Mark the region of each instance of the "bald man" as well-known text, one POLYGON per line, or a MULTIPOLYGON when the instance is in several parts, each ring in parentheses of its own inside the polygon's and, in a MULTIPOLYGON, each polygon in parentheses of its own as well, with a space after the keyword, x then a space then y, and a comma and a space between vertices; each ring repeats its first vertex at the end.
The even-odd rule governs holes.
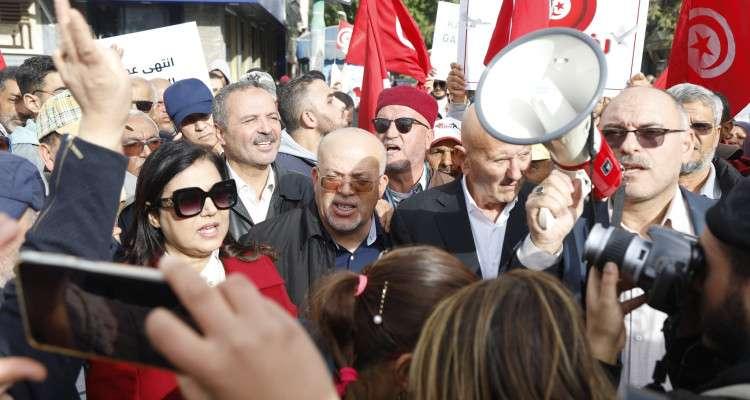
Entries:
POLYGON ((531 162, 530 146, 515 145, 502 142, 490 136, 479 123, 475 109, 471 106, 465 114, 460 136, 467 153, 463 162, 463 177, 452 182, 417 194, 401 203, 391 220, 391 232, 395 244, 427 244, 442 248, 452 253, 483 278, 496 278, 512 255, 514 247, 528 232, 525 226, 525 200, 531 190, 531 185, 524 185, 523 174, 531 162))
POLYGON ((154 106, 156 93, 155 95, 155 87, 147 80, 140 77, 135 76, 130 77, 132 94, 131 103, 131 108, 148 114, 154 106))
POLYGON ((253 227, 248 234, 241 238, 241 243, 260 242, 269 243, 279 254, 277 267, 286 284, 291 298, 298 306, 302 305, 310 285, 325 274, 338 270, 361 271, 364 266, 376 260, 381 252, 390 247, 390 240, 384 232, 374 211, 376 202, 381 198, 388 184, 388 179, 385 174, 386 152, 380 141, 373 135, 359 128, 344 128, 329 133, 320 142, 317 155, 319 162, 312 170, 315 201, 305 208, 295 209, 253 227))
MULTIPOLYGON (((602 113, 599 125, 604 137, 623 166, 623 204, 620 217, 613 213, 613 205, 606 202, 596 202, 596 221, 586 220, 592 213, 583 210, 580 192, 568 176, 555 171, 539 185, 526 203, 527 222, 530 233, 519 248, 517 255, 522 266, 558 275, 570 290, 578 295, 582 295, 586 269, 582 259, 584 243, 590 227, 596 222, 606 225, 615 225, 644 237, 648 237, 648 229, 653 225, 663 225, 690 235, 700 235, 705 225, 703 216, 713 201, 679 187, 681 165, 691 160, 693 150, 688 113, 674 98, 664 91, 649 87, 632 87, 624 90, 609 103, 602 113), (553 228, 542 230, 538 221, 539 209, 543 207, 548 209, 557 217, 553 228)), ((655 364, 665 353, 664 337, 661 331, 667 315, 645 305, 628 314, 625 323, 628 333, 628 339, 622 355, 623 371, 620 384, 642 387, 651 382, 655 364)), ((640 288, 623 292, 622 300, 631 299, 643 292, 640 288)))
POLYGON ((166 111, 163 98, 165 89, 170 86, 171 82, 162 78, 155 78, 148 81, 153 85, 155 92, 155 103, 149 114, 150 118, 157 124, 161 138, 168 139, 175 135, 176 131, 172 121, 166 111))

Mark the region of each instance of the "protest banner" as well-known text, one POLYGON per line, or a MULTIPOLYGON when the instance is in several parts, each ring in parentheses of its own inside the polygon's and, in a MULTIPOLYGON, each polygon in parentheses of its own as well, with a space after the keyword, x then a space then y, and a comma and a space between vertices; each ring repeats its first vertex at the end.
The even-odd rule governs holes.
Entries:
POLYGON ((206 63, 196 23, 191 22, 111 37, 98 40, 101 45, 108 46, 115 45, 123 50, 122 62, 129 74, 142 77, 146 79, 161 78, 167 79, 171 82, 189 78, 196 78, 202 80, 210 87, 206 63))
POLYGON ((444 1, 440 1, 438 4, 430 58, 432 67, 435 71, 435 78, 439 80, 446 80, 447 76, 450 71, 450 64, 456 61, 458 34, 458 30, 460 15, 460 5, 444 1))
MULTIPOLYGON (((550 27, 566 27, 578 29, 590 35, 599 43, 607 59, 608 73, 605 95, 612 95, 625 87, 629 78, 636 73, 640 72, 644 43, 649 1, 645 0, 550 0, 550 27)), ((502 1, 492 0, 462 0, 460 7, 458 54, 459 63, 464 65, 468 89, 475 89, 484 69, 483 61, 502 1)))

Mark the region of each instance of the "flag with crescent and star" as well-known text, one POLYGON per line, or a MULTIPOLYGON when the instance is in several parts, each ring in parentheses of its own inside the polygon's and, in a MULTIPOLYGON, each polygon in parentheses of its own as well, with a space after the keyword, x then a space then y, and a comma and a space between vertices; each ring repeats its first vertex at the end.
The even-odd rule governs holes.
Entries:
POLYGON ((747 79, 747 73, 750 69, 750 26, 747 22, 746 12, 747 0, 684 0, 675 32, 667 73, 663 78, 667 87, 686 82, 700 85, 723 94, 729 100, 732 116, 741 111, 750 101, 750 79, 747 79))

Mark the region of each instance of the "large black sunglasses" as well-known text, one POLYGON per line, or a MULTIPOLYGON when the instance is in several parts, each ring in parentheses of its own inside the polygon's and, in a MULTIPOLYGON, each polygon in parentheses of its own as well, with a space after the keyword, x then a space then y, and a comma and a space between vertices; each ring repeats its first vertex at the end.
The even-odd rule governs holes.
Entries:
POLYGON ((217 209, 223 210, 228 209, 235 205, 237 201, 237 194, 235 181, 231 179, 215 183, 207 193, 200 188, 196 187, 191 187, 177 190, 173 192, 171 197, 159 199, 157 206, 164 208, 173 208, 178 217, 187 218, 195 216, 201 213, 204 207, 206 198, 211 198, 217 209))
POLYGON ((376 118, 372 121, 374 125, 376 132, 382 134, 387 132, 390 127, 392 121, 394 122, 397 129, 400 133, 405 134, 411 131, 413 124, 417 124, 423 126, 428 129, 430 129, 427 125, 413 118, 405 117, 401 117, 393 120, 385 118, 376 118))
POLYGON ((152 101, 138 100, 137 100, 132 102, 132 103, 138 110, 146 113, 150 112, 152 108, 154 103, 152 101))

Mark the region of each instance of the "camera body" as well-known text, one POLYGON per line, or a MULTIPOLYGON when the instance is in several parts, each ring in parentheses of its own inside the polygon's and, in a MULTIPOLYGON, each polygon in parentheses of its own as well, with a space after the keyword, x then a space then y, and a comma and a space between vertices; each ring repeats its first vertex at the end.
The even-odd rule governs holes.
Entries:
POLYGON ((671 229, 654 225, 648 229, 650 240, 616 227, 605 227, 597 223, 590 232, 585 244, 584 256, 590 265, 600 268, 607 262, 613 262, 618 265, 622 274, 631 279, 636 286, 642 288, 647 294, 647 303, 652 307, 671 315, 679 311, 686 294, 695 278, 703 275, 705 270, 705 259, 703 250, 695 236, 684 234, 671 229))

